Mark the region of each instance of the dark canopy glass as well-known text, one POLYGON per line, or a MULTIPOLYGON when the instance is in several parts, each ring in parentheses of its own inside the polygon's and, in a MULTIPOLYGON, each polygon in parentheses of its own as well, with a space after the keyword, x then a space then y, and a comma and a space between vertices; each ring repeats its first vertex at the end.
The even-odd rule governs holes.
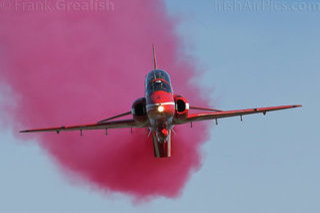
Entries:
POLYGON ((152 70, 147 76, 146 81, 146 85, 147 93, 149 93, 160 90, 168 92, 172 92, 170 78, 168 74, 165 71, 161 70, 152 70))

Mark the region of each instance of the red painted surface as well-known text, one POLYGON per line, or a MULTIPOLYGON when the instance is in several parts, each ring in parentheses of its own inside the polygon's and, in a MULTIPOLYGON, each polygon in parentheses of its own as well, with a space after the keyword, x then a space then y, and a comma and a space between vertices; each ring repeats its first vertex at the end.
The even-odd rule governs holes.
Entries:
POLYGON ((164 128, 164 129, 161 130, 161 133, 166 136, 168 135, 168 130, 164 128))
POLYGON ((174 103, 173 95, 170 93, 163 91, 156 91, 149 96, 151 97, 147 97, 147 106, 150 105, 154 105, 149 107, 148 108, 148 115, 150 118, 157 119, 167 118, 174 115, 175 111, 175 106, 171 104, 174 103), (161 113, 158 112, 158 105, 156 104, 161 104, 161 105, 164 109, 165 110, 161 113))
MULTIPOLYGON (((163 1, 139 0, 113 1, 116 10, 102 13, 88 12, 84 15, 79 12, 50 12, 45 14, 41 12, 1 11, 0 16, 1 59, 0 80, 10 85, 12 92, 10 96, 15 103, 6 112, 10 117, 10 125, 16 133, 19 129, 95 122, 104 118, 130 110, 132 102, 144 93, 144 77, 153 67, 151 44, 155 43, 157 50, 158 65, 170 74, 175 92, 182 94, 192 103, 202 106, 208 105, 199 99, 200 95, 195 88, 187 83, 192 76, 194 60, 183 60, 181 49, 177 51, 179 43, 174 30, 174 22, 167 17, 163 1)), ((172 135, 174 155, 169 159, 154 159, 151 138, 147 139, 147 131, 134 129, 132 136, 129 129, 110 130, 107 137, 103 131, 83 132, 84 136, 80 137, 78 132, 45 133, 40 135, 32 135, 50 155, 72 182, 78 181, 79 185, 88 184, 104 192, 119 192, 130 195, 139 200, 154 198, 158 196, 176 197, 180 194, 190 175, 200 167, 200 157, 199 148, 205 138, 204 124, 198 123, 190 130, 188 125, 176 127, 176 135, 172 135)), ((29 136, 22 135, 22 140, 29 136)))
POLYGON ((173 95, 170 93, 163 91, 157 91, 153 93, 152 92, 150 99, 150 104, 153 103, 159 103, 174 102, 173 95))
POLYGON ((199 120, 197 121, 204 120, 217 118, 221 118, 244 115, 259 113, 261 113, 265 114, 270 111, 281 110, 299 107, 302 107, 302 105, 285 105, 283 106, 266 107, 256 108, 244 109, 238 110, 220 111, 216 112, 200 113, 189 114, 188 116, 188 120, 190 121, 194 121, 199 120))

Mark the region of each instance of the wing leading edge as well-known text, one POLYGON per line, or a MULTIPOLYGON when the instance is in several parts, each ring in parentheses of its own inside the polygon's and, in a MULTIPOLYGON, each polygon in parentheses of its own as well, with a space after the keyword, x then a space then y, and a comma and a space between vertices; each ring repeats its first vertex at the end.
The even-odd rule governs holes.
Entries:
POLYGON ((270 111, 282 110, 287 109, 299 107, 302 107, 302 105, 285 105, 283 106, 265 107, 259 108, 255 108, 236 110, 224 111, 220 111, 204 113, 199 113, 189 114, 188 116, 185 120, 181 120, 176 124, 181 124, 189 122, 197 121, 208 120, 223 118, 236 116, 240 116, 242 118, 243 115, 261 113, 265 114, 270 111))
POLYGON ((138 128, 147 127, 149 123, 137 123, 135 120, 131 119, 120 120, 110 121, 116 118, 123 117, 131 114, 131 111, 124 113, 96 122, 98 123, 79 125, 65 126, 35 129, 25 130, 20 131, 20 133, 42 132, 55 132, 59 133, 61 131, 67 131, 80 130, 82 133, 82 130, 97 130, 102 129, 123 128, 131 128, 135 127, 138 128))
POLYGON ((120 128, 127 128, 138 127, 133 119, 128 119, 126 120, 113 121, 102 123, 97 123, 80 125, 66 126, 55 127, 49 128, 33 129, 27 130, 23 130, 19 132, 21 133, 40 132, 55 132, 59 133, 61 131, 66 131, 81 130, 79 131, 86 130, 96 130, 101 129, 120 128))

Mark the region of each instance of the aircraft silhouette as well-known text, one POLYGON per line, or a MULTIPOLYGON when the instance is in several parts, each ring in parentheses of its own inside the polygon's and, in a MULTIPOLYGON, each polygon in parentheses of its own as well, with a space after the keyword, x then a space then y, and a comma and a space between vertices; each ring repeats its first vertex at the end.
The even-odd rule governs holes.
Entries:
POLYGON ((145 97, 139 98, 133 103, 130 111, 108 118, 92 124, 77 125, 71 126, 64 126, 49 128, 33 129, 20 131, 21 133, 38 132, 54 132, 58 133, 64 131, 79 130, 82 136, 82 131, 85 130, 104 129, 107 135, 107 130, 113 128, 149 128, 149 135, 152 134, 154 151, 154 155, 158 158, 165 157, 170 157, 172 153, 171 134, 175 125, 179 125, 187 123, 191 123, 197 121, 210 120, 214 119, 217 125, 217 119, 235 116, 240 116, 241 120, 243 115, 258 113, 262 113, 265 115, 267 111, 272 111, 292 108, 301 107, 301 105, 290 105, 270 107, 255 108, 225 111, 214 109, 194 106, 190 106, 186 98, 180 95, 173 94, 171 82, 169 74, 163 70, 157 68, 154 46, 153 47, 153 53, 154 69, 147 74, 145 81, 145 97), (132 119, 118 120, 114 120, 114 119, 132 114, 132 119), (190 110, 201 110, 207 112, 201 113, 189 113, 190 110))

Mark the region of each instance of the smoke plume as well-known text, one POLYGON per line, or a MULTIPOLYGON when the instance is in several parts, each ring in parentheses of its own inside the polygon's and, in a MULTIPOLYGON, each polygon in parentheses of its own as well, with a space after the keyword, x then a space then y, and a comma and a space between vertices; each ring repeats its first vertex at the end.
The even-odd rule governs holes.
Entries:
MULTIPOLYGON (((16 131, 23 129, 64 125, 92 123, 110 116, 128 111, 135 99, 144 96, 144 77, 152 68, 152 55, 151 44, 155 43, 159 67, 167 71, 171 76, 174 92, 185 96, 193 105, 206 105, 199 97, 199 90, 188 83, 195 73, 192 58, 185 59, 183 49, 175 31, 176 21, 168 16, 163 1, 157 0, 129 0, 115 1, 108 0, 100 1, 62 1, 23 0, 19 1, 7 1, 0 11, 0 82, 10 87, 10 99, 14 102, 8 107, 1 107, 9 118, 11 127, 16 131)), ((79 132, 43 133, 16 136, 25 139, 32 137, 37 140, 50 155, 69 179, 80 180, 80 184, 87 184, 106 193, 119 192, 141 201, 160 196, 175 198, 180 194, 191 173, 199 168, 201 164, 200 145, 204 142, 206 133, 203 124, 197 123, 192 130, 189 125, 175 128, 177 134, 173 136, 173 157, 168 159, 154 159, 151 139, 147 137, 147 131, 143 129, 134 129, 132 135, 129 129, 110 130, 107 137, 103 131, 85 131, 81 138, 79 132)))

